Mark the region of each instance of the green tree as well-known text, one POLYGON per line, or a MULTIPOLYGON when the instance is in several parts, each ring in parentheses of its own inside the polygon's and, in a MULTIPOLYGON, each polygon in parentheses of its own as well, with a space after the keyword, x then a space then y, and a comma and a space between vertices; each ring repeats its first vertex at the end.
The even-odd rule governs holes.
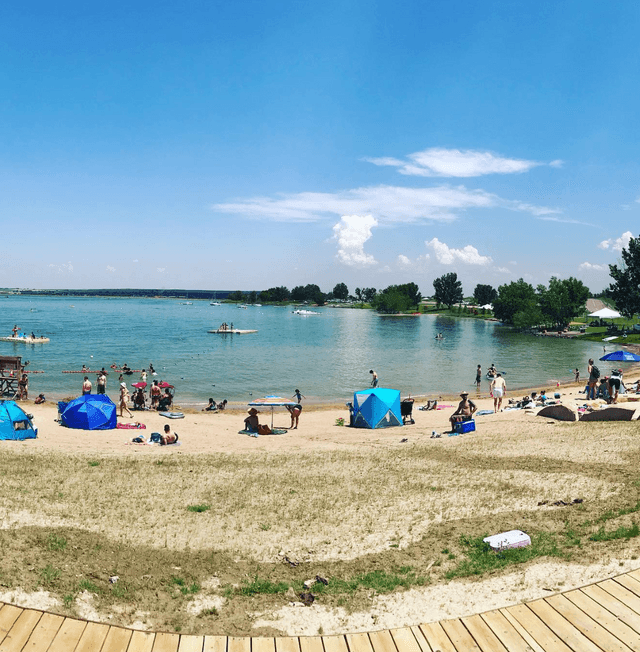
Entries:
POLYGON ((366 303, 372 304, 377 294, 377 290, 374 288, 362 288, 362 297, 366 303))
POLYGON ((348 288, 346 284, 342 283, 338 283, 333 289, 333 297, 336 299, 345 300, 348 298, 349 294, 348 288))
POLYGON ((552 277, 549 282, 549 288, 538 286, 538 301, 544 320, 553 324, 567 326, 573 317, 583 312, 590 293, 588 288, 579 280, 573 277, 562 280, 552 277))
POLYGON ((233 291, 232 293, 231 291, 227 297, 227 300, 237 302, 244 302, 245 300, 245 294, 241 291, 233 291))
POLYGON ((289 300, 291 294, 288 288, 284 286, 274 287, 264 291, 260 292, 260 300, 263 302, 283 302, 289 300))
POLYGON ((390 286, 376 295, 371 302, 372 306, 379 312, 390 313, 396 313, 405 311, 410 307, 411 303, 409 297, 396 286, 390 286))
POLYGON ((291 298, 293 301, 300 302, 306 300, 305 289, 303 286, 295 286, 291 291, 291 298))
POLYGON ((418 307, 422 299, 422 296, 419 290, 419 286, 412 282, 398 286, 398 289, 409 298, 410 305, 418 307))
POLYGON ((463 298, 462 284, 458 280, 456 272, 451 272, 437 278, 433 282, 435 293, 435 299, 437 303, 447 305, 449 309, 456 303, 461 302, 463 298))
POLYGON ((363 301, 362 290, 358 287, 357 287, 354 292, 355 292, 355 296, 358 301, 361 302, 363 301))
POLYGON ((535 289, 521 278, 517 282, 512 282, 507 285, 503 285, 498 288, 498 296, 493 303, 495 317, 506 323, 515 325, 514 318, 517 313, 521 313, 518 318, 519 327, 523 328, 542 322, 542 315, 538 307, 538 299, 535 289))
POLYGON ((490 285, 484 284, 478 284, 474 290, 473 297, 476 304, 480 306, 488 304, 492 304, 498 294, 497 290, 490 285))
POLYGON ((625 317, 632 318, 636 313, 640 313, 640 236, 636 238, 630 238, 627 248, 623 248, 621 253, 622 261, 620 265, 609 265, 611 277, 614 281, 607 290, 607 295, 615 301, 616 307, 625 317))
POLYGON ((256 291, 250 291, 247 296, 248 300, 248 302, 252 304, 257 302, 258 294, 256 291))

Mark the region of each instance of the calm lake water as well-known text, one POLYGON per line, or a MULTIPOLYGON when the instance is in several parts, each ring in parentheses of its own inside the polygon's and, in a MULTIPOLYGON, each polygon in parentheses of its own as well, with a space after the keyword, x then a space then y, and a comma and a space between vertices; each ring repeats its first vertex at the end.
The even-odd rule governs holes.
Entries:
MULTIPOLYGON (((0 342, 0 355, 20 355, 31 362, 28 368, 47 372, 30 376, 30 397, 43 391, 51 399, 79 394, 83 375, 60 373, 64 370, 80 370, 83 364, 92 370, 126 362, 133 369, 147 368, 152 362, 160 378, 176 386, 177 402, 185 404, 205 402, 208 397, 244 402, 270 393, 290 397, 296 387, 311 401, 351 400, 354 391, 370 385, 369 369, 376 369, 382 386, 397 388, 404 394, 427 395, 473 390, 477 363, 486 370, 493 361, 505 375, 509 389, 537 386, 550 388, 557 381, 571 380, 575 366, 585 375, 587 358, 602 356, 601 344, 519 334, 492 322, 431 316, 394 318, 381 316, 370 310, 321 308, 312 309, 319 314, 308 316, 293 315, 291 307, 257 307, 213 306, 198 300, 187 306, 177 300, 31 297, 13 296, 0 299, 0 334, 10 336, 13 325, 51 338, 50 344, 30 345, 0 342), (239 335, 208 334, 206 330, 218 327, 224 321, 242 329, 257 329, 258 333, 239 335), (445 339, 434 339, 440 331, 445 339)), ((117 375, 108 375, 108 395, 117 397, 117 375)), ((601 362, 600 369, 604 374, 611 366, 601 362)), ((129 382, 136 382, 138 375, 128 377, 129 382)))

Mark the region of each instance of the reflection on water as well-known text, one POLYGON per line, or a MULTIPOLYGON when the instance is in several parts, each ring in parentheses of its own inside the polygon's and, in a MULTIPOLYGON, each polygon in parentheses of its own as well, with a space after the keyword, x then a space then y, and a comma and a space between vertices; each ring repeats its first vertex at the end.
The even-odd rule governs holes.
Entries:
MULTIPOLYGON (((283 307, 251 307, 241 311, 231 306, 214 307, 203 301, 184 306, 178 300, 74 298, 74 308, 63 298, 14 296, 0 304, 0 333, 8 333, 16 322, 23 330, 51 337, 50 344, 29 346, 0 342, 0 355, 20 355, 32 361, 30 367, 47 373, 30 377, 30 392, 48 392, 52 397, 78 395, 81 387, 81 374, 61 374, 62 370, 79 370, 85 363, 91 370, 125 362, 135 369, 146 368, 151 361, 161 378, 177 386, 178 398, 184 402, 205 401, 207 397, 237 401, 271 393, 291 396, 296 386, 311 400, 350 400, 353 391, 370 385, 369 369, 376 369, 382 386, 399 388, 403 394, 432 395, 473 389, 477 364, 481 363, 484 373, 492 362, 504 373, 509 388, 530 386, 551 387, 558 381, 571 380, 575 366, 585 372, 587 358, 602 355, 601 344, 517 334, 492 322, 436 316, 404 317, 382 317, 371 311, 355 309, 317 309, 318 315, 300 316, 283 307), (240 335, 212 335, 206 332, 224 321, 242 329, 257 329, 259 333, 240 335)), ((109 375, 108 394, 116 397, 116 375, 109 375)), ((489 388, 483 376, 482 388, 489 388)))

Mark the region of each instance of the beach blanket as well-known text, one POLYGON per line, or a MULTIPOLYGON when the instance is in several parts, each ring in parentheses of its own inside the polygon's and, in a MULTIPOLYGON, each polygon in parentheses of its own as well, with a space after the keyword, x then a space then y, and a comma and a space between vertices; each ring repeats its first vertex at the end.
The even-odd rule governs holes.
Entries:
POLYGON ((172 419, 180 419, 184 418, 184 414, 181 412, 159 412, 160 416, 161 416, 172 419))
POLYGON ((135 423, 118 423, 116 426, 117 429, 146 429, 146 425, 137 422, 135 423))
MULTIPOLYGON (((238 434, 242 434, 254 437, 258 438, 259 434, 258 433, 254 431, 250 431, 245 429, 246 430, 240 430, 238 434)), ((280 429, 274 428, 270 435, 282 435, 287 433, 288 431, 285 429, 280 429)))

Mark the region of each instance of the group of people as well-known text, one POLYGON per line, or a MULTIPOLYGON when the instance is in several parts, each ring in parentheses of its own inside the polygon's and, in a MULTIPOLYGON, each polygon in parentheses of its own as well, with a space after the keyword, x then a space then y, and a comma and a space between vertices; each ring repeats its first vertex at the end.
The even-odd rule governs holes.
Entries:
POLYGON ((587 370, 588 375, 588 379, 585 391, 587 400, 593 400, 600 398, 614 404, 617 403, 620 390, 627 391, 622 380, 623 376, 622 369, 614 369, 611 373, 609 377, 602 377, 599 369, 595 364, 593 359, 589 359, 587 370))
MULTIPOLYGON (((263 434, 272 434, 272 430, 268 425, 259 423, 258 414, 261 414, 255 407, 251 407, 248 411, 248 415, 244 420, 244 429, 250 433, 263 434)), ((301 403, 302 399, 307 397, 303 396, 299 389, 295 389, 292 399, 298 400, 297 404, 285 406, 289 413, 291 418, 291 422, 290 429, 297 429, 299 422, 299 417, 302 411, 302 407, 301 403)))

